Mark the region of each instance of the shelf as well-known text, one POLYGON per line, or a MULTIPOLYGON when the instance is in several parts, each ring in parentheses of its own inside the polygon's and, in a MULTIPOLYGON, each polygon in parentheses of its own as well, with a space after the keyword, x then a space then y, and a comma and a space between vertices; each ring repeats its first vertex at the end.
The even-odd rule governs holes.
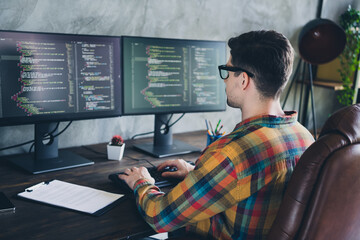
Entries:
POLYGON ((335 82, 330 81, 320 80, 316 79, 318 80, 315 80, 313 84, 315 85, 313 86, 319 86, 324 87, 331 88, 336 91, 338 90, 342 90, 344 89, 341 82, 337 82, 333 81, 335 82))
MULTIPOLYGON (((316 86, 328 88, 335 90, 335 91, 342 90, 344 89, 341 82, 331 81, 324 80, 320 79, 316 79, 315 81, 314 79, 313 85, 316 86)), ((305 80, 305 84, 309 84, 310 82, 309 80, 305 80)), ((299 81, 298 79, 297 83, 301 83, 300 79, 299 81)))

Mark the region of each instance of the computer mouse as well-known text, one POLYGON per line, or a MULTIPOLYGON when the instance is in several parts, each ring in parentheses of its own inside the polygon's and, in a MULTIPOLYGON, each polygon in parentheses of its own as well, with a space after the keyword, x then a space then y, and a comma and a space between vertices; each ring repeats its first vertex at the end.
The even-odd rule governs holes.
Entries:
POLYGON ((176 167, 167 166, 166 168, 165 166, 165 168, 160 171, 162 172, 174 172, 178 170, 176 167))

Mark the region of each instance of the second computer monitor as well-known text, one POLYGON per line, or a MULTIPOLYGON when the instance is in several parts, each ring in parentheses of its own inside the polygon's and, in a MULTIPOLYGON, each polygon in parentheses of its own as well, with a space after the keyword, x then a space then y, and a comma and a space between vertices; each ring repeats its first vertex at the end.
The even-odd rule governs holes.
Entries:
POLYGON ((225 97, 224 84, 218 74, 217 66, 225 63, 226 47, 226 43, 221 41, 184 40, 176 39, 150 38, 140 37, 122 37, 123 64, 123 78, 124 90, 123 113, 127 115, 138 114, 174 113, 191 112, 220 111, 225 110, 225 97))
POLYGON ((217 66, 226 62, 226 43, 221 41, 184 40, 176 39, 148 38, 142 37, 122 37, 124 101, 123 102, 123 111, 124 115, 143 114, 174 113, 192 112, 219 111, 225 110, 225 97, 224 84, 218 74, 217 66))
MULTIPOLYGON (((226 107, 225 86, 218 74, 218 70, 217 66, 226 63, 226 43, 222 41, 215 41, 172 39, 138 37, 123 36, 122 39, 122 58, 123 106, 123 115, 150 114, 155 114, 160 123, 166 121, 165 114, 178 113, 224 111, 226 107)), ((151 148, 162 147, 168 145, 172 145, 172 140, 161 140, 166 134, 159 133, 155 122, 155 135, 154 144, 148 147, 151 148)))

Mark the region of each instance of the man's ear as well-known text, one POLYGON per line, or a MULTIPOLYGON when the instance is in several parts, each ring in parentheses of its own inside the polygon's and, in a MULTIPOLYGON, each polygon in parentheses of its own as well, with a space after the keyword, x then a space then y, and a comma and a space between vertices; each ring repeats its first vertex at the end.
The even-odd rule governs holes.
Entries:
POLYGON ((240 78, 242 89, 244 90, 249 87, 250 82, 250 78, 247 73, 243 72, 240 74, 240 78))

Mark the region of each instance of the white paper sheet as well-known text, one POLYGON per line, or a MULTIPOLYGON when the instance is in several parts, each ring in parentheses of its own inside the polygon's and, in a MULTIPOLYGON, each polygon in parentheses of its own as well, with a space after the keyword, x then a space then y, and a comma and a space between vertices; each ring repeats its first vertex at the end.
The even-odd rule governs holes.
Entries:
POLYGON ((105 191, 99 190, 92 188, 66 182, 58 180, 54 180, 48 183, 40 183, 31 187, 27 189, 23 192, 18 194, 18 196, 29 199, 53 205, 67 208, 92 214, 105 207, 125 195, 110 193, 105 191))

